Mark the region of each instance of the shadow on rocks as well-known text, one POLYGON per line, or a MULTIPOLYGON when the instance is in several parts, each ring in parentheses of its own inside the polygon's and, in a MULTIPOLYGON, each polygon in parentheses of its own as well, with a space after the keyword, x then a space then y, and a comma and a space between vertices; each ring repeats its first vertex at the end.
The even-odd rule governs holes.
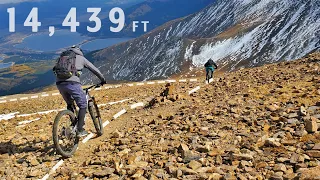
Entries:
POLYGON ((42 142, 43 144, 44 145, 40 146, 38 144, 31 142, 24 143, 20 144, 14 144, 11 140, 7 142, 1 142, 0 145, 0 154, 5 154, 12 155, 16 154, 34 152, 38 152, 43 153, 40 155, 53 155, 55 151, 54 150, 54 145, 48 140, 44 142, 42 142))

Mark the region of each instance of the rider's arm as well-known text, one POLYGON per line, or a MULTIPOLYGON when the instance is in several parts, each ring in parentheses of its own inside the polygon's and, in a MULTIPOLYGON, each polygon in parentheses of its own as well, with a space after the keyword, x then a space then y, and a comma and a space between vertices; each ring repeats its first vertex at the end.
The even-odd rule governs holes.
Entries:
POLYGON ((90 62, 85 58, 84 59, 84 67, 88 69, 94 74, 103 82, 105 81, 105 79, 103 75, 99 70, 98 68, 97 68, 90 62))
POLYGON ((218 67, 216 63, 213 64, 215 69, 218 69, 218 67))
POLYGON ((212 62, 211 66, 212 65, 214 69, 218 69, 218 66, 217 65, 213 60, 212 62))

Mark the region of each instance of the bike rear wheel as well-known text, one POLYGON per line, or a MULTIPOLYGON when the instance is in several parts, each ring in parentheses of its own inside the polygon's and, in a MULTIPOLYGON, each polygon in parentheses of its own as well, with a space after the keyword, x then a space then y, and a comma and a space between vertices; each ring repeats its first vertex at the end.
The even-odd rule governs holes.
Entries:
POLYGON ((79 140, 79 139, 76 134, 76 128, 77 130, 76 123, 77 125, 76 120, 75 114, 68 110, 64 110, 64 111, 59 112, 54 121, 53 128, 53 139, 54 143, 57 153, 66 158, 68 158, 72 156, 76 151, 78 146, 79 140))
POLYGON ((212 70, 209 70, 207 74, 207 82, 210 83, 210 79, 212 79, 212 70))
POLYGON ((89 102, 89 106, 88 109, 94 125, 98 136, 104 135, 103 134, 103 126, 102 121, 98 107, 96 103, 94 103, 94 100, 89 102))

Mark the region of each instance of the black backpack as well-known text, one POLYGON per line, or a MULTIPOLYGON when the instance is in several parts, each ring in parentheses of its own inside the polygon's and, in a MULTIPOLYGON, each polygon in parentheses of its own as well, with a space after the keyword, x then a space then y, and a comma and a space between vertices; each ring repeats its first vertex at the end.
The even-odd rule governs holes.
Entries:
POLYGON ((62 53, 61 54, 56 63, 56 64, 53 69, 54 73, 55 74, 57 78, 65 80, 70 78, 75 75, 76 75, 77 70, 76 69, 75 63, 76 59, 76 53, 71 50, 67 50, 62 53))
POLYGON ((215 67, 213 68, 218 69, 218 67, 216 63, 211 59, 209 59, 205 65, 205 67, 215 67))

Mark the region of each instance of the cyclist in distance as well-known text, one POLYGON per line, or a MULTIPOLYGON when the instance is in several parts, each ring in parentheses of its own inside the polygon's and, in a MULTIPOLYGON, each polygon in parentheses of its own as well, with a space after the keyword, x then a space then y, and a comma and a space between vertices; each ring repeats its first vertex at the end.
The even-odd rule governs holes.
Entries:
POLYGON ((204 67, 205 65, 206 71, 206 76, 207 80, 208 80, 212 78, 213 78, 213 71, 214 73, 215 69, 218 69, 218 67, 215 62, 211 59, 210 59, 205 63, 204 67), (212 77, 208 77, 209 71, 211 71, 211 72, 210 76, 212 77))
POLYGON ((85 118, 87 107, 87 101, 86 96, 81 86, 80 77, 83 68, 87 68, 100 79, 102 85, 106 84, 106 80, 100 71, 90 62, 85 58, 83 53, 81 49, 76 46, 72 46, 71 48, 61 53, 60 57, 59 57, 53 70, 56 76, 56 85, 60 93, 67 104, 67 109, 74 112, 73 105, 73 99, 79 108, 78 118, 77 136, 80 137, 86 136, 88 133, 84 128, 85 118))

